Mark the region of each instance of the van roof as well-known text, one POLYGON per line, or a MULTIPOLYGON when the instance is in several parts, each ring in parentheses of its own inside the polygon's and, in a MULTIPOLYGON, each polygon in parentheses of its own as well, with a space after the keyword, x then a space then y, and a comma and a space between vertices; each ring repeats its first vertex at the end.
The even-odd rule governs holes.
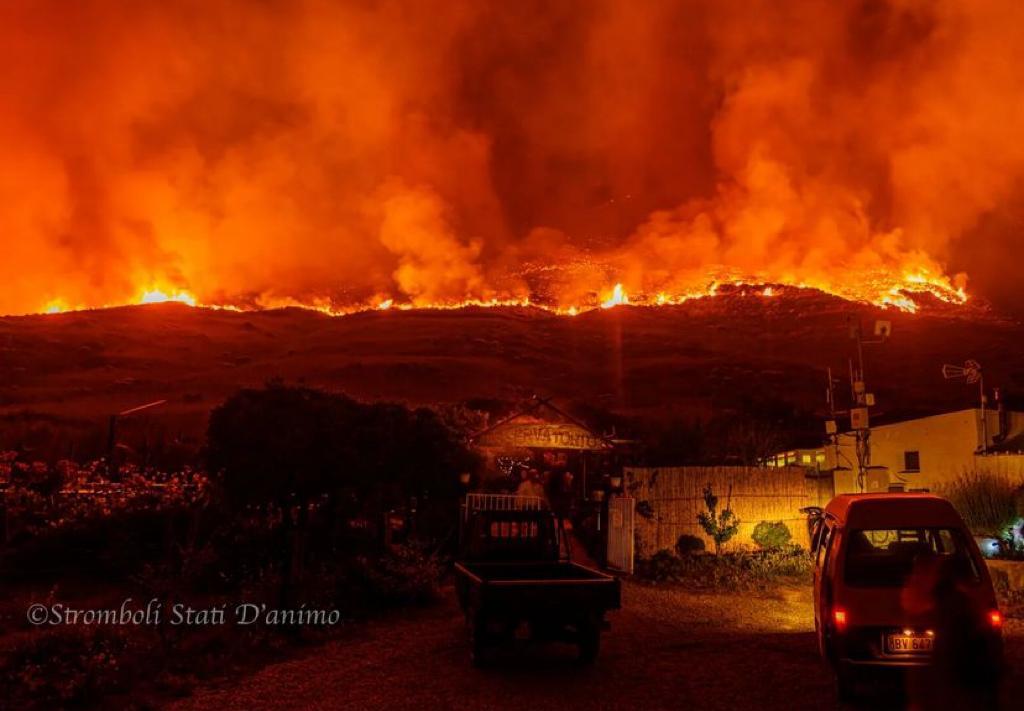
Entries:
POLYGON ((925 493, 877 493, 873 494, 841 494, 832 499, 825 509, 826 514, 833 516, 841 525, 859 529, 913 527, 964 527, 963 521, 950 502, 937 495, 925 493))

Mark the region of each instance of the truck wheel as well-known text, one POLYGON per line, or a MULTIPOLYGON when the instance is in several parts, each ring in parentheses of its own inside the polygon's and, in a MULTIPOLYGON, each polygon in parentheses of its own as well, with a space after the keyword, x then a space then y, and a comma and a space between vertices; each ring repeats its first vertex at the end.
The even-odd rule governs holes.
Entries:
POLYGON ((490 651, 486 642, 486 622, 481 618, 477 618, 472 620, 469 626, 470 642, 470 656, 473 666, 480 668, 486 667, 490 661, 490 651))
POLYGON ((584 664, 592 664, 595 662, 599 652, 600 644, 601 631, 598 625, 591 623, 587 623, 580 626, 578 632, 579 661, 584 664))

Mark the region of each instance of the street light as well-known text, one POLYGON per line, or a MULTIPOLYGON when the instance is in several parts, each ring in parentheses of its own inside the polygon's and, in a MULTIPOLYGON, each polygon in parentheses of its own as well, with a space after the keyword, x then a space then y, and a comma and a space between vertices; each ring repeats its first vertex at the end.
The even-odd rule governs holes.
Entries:
POLYGON ((127 416, 165 404, 168 400, 163 399, 124 410, 115 414, 110 415, 109 419, 108 428, 107 457, 107 468, 109 474, 116 444, 116 428, 118 419, 127 416))

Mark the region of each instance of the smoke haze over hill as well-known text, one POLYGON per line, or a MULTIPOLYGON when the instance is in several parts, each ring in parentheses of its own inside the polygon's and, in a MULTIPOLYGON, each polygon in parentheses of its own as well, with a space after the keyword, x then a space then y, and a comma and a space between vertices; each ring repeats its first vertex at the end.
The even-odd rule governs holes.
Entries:
POLYGON ((848 297, 869 299, 924 283, 951 295, 970 278, 967 290, 1015 305, 1020 299, 1016 248, 1022 215, 1024 92, 1024 6, 1009 0, 781 2, 573 0, 564 2, 185 0, 123 4, 49 1, 0 7, 0 130, 1 314, 135 302, 145 290, 186 291, 204 303, 252 307, 291 303, 447 303, 468 299, 525 298, 565 306, 591 302, 618 281, 631 293, 679 295, 733 278, 816 286, 848 297))

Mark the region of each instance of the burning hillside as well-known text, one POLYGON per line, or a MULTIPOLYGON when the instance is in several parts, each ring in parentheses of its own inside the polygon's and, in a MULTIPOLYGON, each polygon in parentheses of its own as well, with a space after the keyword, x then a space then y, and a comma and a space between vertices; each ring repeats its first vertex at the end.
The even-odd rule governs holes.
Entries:
POLYGON ((985 364, 987 380, 1010 394, 1024 392, 1024 349, 1020 326, 972 305, 954 306, 933 299, 915 315, 850 303, 817 291, 778 287, 723 287, 716 296, 653 308, 629 305, 580 313, 574 319, 531 307, 469 307, 457 310, 386 309, 333 318, 310 310, 286 309, 243 313, 170 303, 63 314, 0 318, 0 420, 7 446, 23 442, 42 451, 102 451, 109 414, 154 401, 168 401, 144 416, 149 440, 199 441, 209 409, 238 388, 277 378, 343 392, 360 399, 435 404, 485 399, 515 403, 538 392, 599 409, 651 418, 696 417, 735 410, 751 397, 786 403, 811 413, 824 407, 825 368, 844 373, 853 348, 846 323, 849 316, 892 320, 893 338, 868 352, 869 371, 880 412, 966 408, 974 402, 976 390, 943 382, 940 365, 975 358, 985 364))
POLYGON ((1 313, 31 313, 169 300, 243 310, 302 305, 336 313, 370 309, 527 304, 574 314, 609 303, 675 304, 742 283, 810 287, 856 301, 912 309, 919 295, 963 303, 969 271, 974 294, 997 290, 1020 215, 1024 149, 1016 133, 1024 117, 1020 4, 1004 0, 847 0, 833 3, 660 1, 637 5, 621 0, 498 3, 336 2, 301 0, 134 3, 130 8, 49 0, 0 8, 0 62, 18 69, 0 77, 0 143, 6 158, 0 171, 1 313))

